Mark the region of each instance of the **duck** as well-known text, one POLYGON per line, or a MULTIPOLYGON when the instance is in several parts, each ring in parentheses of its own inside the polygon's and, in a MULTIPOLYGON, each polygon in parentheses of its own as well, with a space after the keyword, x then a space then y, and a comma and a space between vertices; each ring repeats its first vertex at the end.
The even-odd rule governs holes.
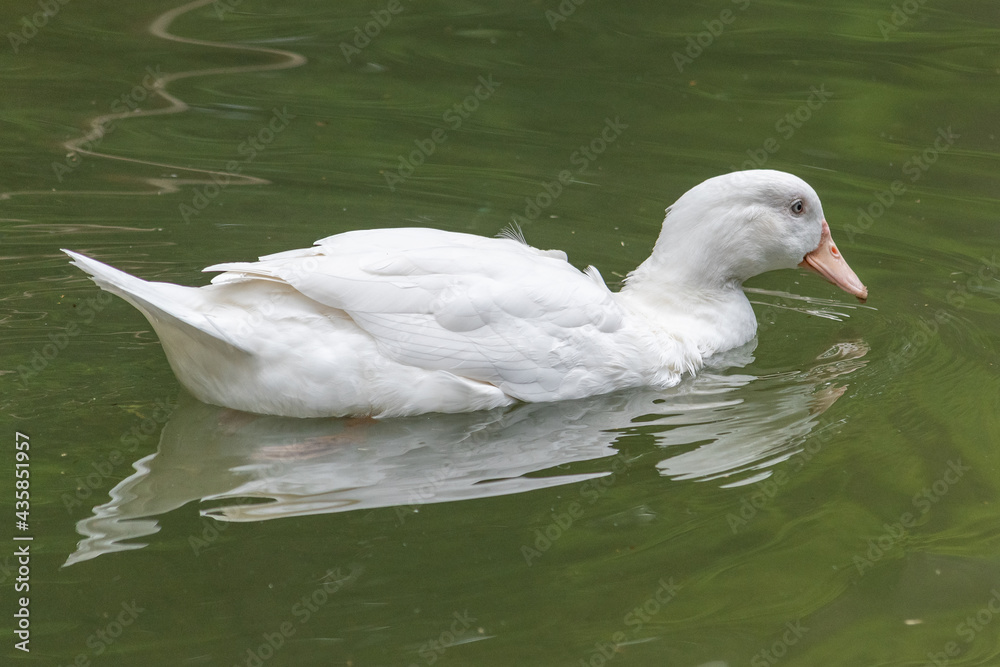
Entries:
POLYGON ((180 384, 202 402, 246 412, 291 417, 396 417, 493 409, 521 402, 550 402, 583 398, 636 387, 665 389, 698 372, 716 355, 750 343, 756 337, 757 319, 742 286, 747 279, 771 270, 806 268, 864 302, 868 291, 835 245, 817 192, 800 177, 776 170, 747 170, 715 176, 689 189, 668 208, 650 256, 626 277, 619 292, 612 291, 594 266, 578 270, 563 251, 532 248, 516 229, 491 237, 426 228, 352 230, 317 240, 312 247, 264 255, 254 262, 217 263, 203 270, 218 273, 207 286, 193 287, 143 280, 77 252, 62 250, 100 287, 137 307, 150 323, 180 384))

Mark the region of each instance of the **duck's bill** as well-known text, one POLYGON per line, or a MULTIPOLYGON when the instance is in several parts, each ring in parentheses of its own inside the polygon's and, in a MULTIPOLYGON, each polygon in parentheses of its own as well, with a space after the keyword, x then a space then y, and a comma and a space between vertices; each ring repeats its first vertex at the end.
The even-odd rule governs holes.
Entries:
POLYGON ((866 301, 868 294, 867 289, 840 253, 833 240, 827 221, 822 222, 822 234, 819 246, 814 250, 807 254, 799 266, 814 271, 833 284, 856 297, 862 302, 866 301))

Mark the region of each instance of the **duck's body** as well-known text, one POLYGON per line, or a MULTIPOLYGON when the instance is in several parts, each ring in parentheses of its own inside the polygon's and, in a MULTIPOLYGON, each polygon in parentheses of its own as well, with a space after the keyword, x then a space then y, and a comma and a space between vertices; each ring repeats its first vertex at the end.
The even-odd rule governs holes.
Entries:
MULTIPOLYGON (((723 244, 735 247, 740 257, 723 267, 701 248, 719 233, 717 221, 757 204, 743 196, 706 206, 706 199, 721 199, 731 175, 707 181, 684 196, 671 209, 653 255, 632 274, 621 292, 611 293, 593 266, 581 273, 558 251, 541 251, 512 238, 492 238, 420 228, 353 231, 319 240, 314 247, 262 257, 258 262, 221 264, 205 270, 224 272, 201 289, 146 282, 76 253, 67 253, 104 288, 121 296, 144 313, 159 336, 175 374, 193 395, 206 402, 247 411, 298 417, 360 415, 391 416, 486 409, 523 401, 557 401, 639 386, 668 387, 702 366, 707 356, 751 341, 757 327, 753 311, 741 288, 742 281, 760 271, 796 263, 821 244, 822 226, 798 232, 790 252, 746 253, 747 235, 759 228, 724 228, 723 244), (691 219, 698 210, 706 216, 696 226, 691 219)), ((781 172, 745 172, 753 183, 762 180, 816 198, 805 182, 781 172)))
POLYGON ((161 340, 176 376, 202 401, 249 411, 295 416, 367 414, 394 416, 434 411, 453 412, 498 407, 516 401, 551 401, 578 398, 633 386, 668 386, 702 365, 703 353, 679 331, 671 332, 617 294, 610 291, 594 268, 581 273, 559 252, 537 250, 518 241, 418 228, 349 232, 321 240, 312 248, 263 257, 256 263, 222 264, 209 269, 225 271, 202 289, 145 282, 77 254, 73 259, 106 289, 122 296, 146 315, 161 340))

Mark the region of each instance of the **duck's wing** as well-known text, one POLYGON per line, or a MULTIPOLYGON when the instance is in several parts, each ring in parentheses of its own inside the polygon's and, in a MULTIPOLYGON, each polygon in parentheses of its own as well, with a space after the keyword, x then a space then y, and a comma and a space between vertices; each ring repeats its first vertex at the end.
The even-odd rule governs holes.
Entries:
POLYGON ((577 393, 573 384, 590 382, 586 370, 607 361, 600 356, 612 345, 611 336, 623 326, 623 313, 595 268, 582 272, 570 265, 561 252, 537 250, 514 240, 483 237, 425 229, 394 229, 351 232, 320 240, 314 248, 268 256, 255 263, 221 264, 205 270, 226 271, 212 281, 216 283, 258 279, 281 280, 317 302, 342 310, 376 340, 382 353, 402 363, 431 370, 446 370, 471 379, 494 384, 509 395, 526 400, 553 400, 577 393))

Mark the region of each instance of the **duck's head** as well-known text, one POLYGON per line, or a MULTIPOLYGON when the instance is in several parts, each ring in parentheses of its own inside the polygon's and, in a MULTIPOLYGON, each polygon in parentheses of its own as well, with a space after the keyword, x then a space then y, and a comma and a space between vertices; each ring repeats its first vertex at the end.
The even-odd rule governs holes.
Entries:
POLYGON ((775 269, 802 267, 815 271, 832 283, 863 301, 867 298, 867 289, 844 259, 833 241, 819 198, 813 188, 796 176, 775 170, 751 170, 726 174, 709 179, 685 193, 668 209, 661 234, 654 250, 655 264, 683 282, 709 284, 741 283, 752 276, 775 269), (678 275, 678 270, 689 274, 685 276, 678 275))

